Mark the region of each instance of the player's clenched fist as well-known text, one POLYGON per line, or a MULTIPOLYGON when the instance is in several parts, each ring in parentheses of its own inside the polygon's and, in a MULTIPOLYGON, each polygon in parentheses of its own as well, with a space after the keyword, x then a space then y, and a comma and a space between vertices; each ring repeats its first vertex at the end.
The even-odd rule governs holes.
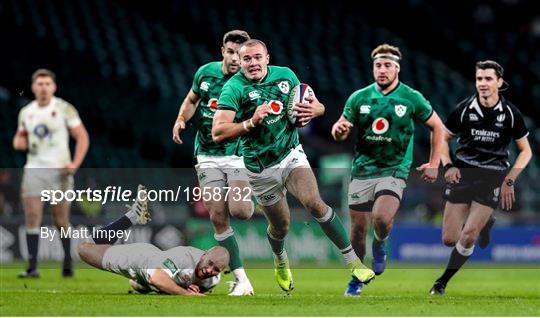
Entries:
POLYGON ((341 141, 347 138, 348 135, 353 126, 354 125, 342 117, 333 125, 331 133, 333 138, 337 141, 341 141))
POLYGON ((270 106, 268 104, 266 100, 263 104, 258 106, 255 111, 252 118, 253 124, 256 126, 262 123, 264 119, 265 118, 270 114, 271 110, 270 106))

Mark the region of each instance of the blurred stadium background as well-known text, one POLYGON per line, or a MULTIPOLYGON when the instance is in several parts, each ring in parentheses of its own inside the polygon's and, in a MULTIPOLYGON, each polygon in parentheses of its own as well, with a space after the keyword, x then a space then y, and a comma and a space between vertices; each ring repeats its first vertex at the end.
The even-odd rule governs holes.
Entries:
MULTIPOLYGON (((47 67, 57 73, 58 95, 76 106, 90 134, 91 146, 82 168, 76 176, 76 189, 101 188, 112 185, 134 188, 139 181, 154 189, 196 185, 193 156, 194 120, 183 134, 184 145, 178 146, 171 141, 171 130, 181 101, 190 87, 193 74, 200 65, 220 58, 219 49, 223 33, 231 29, 241 29, 268 43, 272 64, 292 67, 302 82, 309 83, 326 106, 328 114, 301 130, 303 144, 320 180, 322 197, 347 218, 343 203, 343 168, 338 168, 352 153, 353 139, 343 145, 332 142, 329 132, 332 124, 339 116, 346 99, 353 91, 372 82, 370 51, 383 41, 399 46, 404 54, 400 76, 403 81, 423 93, 443 119, 460 100, 474 93, 474 63, 481 59, 492 59, 502 63, 510 89, 504 93, 525 115, 534 154, 532 162, 517 182, 517 205, 512 213, 496 211, 495 243, 486 251, 479 251, 472 259, 489 261, 538 263, 540 259, 540 198, 538 194, 540 135, 538 124, 540 101, 540 16, 533 8, 533 1, 509 0, 485 1, 432 1, 420 0, 351 3, 338 1, 316 3, 303 0, 291 2, 204 1, 52 0, 7 0, 0 2, 0 35, 4 43, 0 52, 0 252, 0 261, 9 262, 25 256, 24 221, 19 195, 21 168, 26 160, 24 154, 13 151, 11 144, 20 108, 31 100, 30 75, 39 67, 47 67)), ((442 182, 432 186, 424 185, 413 170, 397 220, 391 244, 393 258, 408 261, 444 261, 450 251, 440 244, 442 182)), ((213 244, 212 231, 201 203, 181 201, 153 203, 154 220, 152 226, 135 229, 135 241, 150 240, 162 248, 186 243, 203 247, 213 244)), ((327 244, 298 203, 292 203, 294 225, 289 240, 291 258, 324 260, 336 257, 330 247, 323 254, 319 247, 327 244)), ((265 218, 257 217, 247 223, 235 223, 244 257, 251 259, 270 259, 270 251, 264 236, 265 218)), ((123 212, 123 205, 85 203, 72 205, 72 224, 83 226, 102 225, 123 212)), ((416 130, 415 163, 423 162, 428 157, 429 137, 427 129, 416 130)), ((42 246, 39 256, 44 260, 61 258, 60 241, 48 247, 42 246)), ((44 224, 51 225, 50 214, 45 213, 44 224)))

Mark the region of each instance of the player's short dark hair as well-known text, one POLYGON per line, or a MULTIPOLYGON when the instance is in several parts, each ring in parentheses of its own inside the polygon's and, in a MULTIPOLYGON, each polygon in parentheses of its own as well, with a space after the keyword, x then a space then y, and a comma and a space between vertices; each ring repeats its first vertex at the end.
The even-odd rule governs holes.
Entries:
POLYGON ((241 30, 232 30, 228 32, 223 36, 223 45, 224 47, 227 42, 238 43, 236 44, 241 44, 245 42, 250 39, 250 38, 249 34, 245 31, 241 30))
POLYGON ((374 58, 376 55, 381 54, 391 54, 397 56, 401 59, 402 55, 399 48, 386 43, 383 43, 375 48, 372 52, 371 54, 371 58, 374 58))
POLYGON ((267 54, 268 52, 268 50, 266 45, 263 41, 256 39, 250 39, 243 43, 242 46, 250 47, 258 45, 261 45, 264 49, 267 54))
POLYGON ((476 64, 476 70, 480 69, 484 70, 488 69, 492 69, 494 70, 497 77, 498 78, 502 78, 504 74, 504 70, 502 66, 498 63, 494 61, 490 60, 487 60, 483 61, 478 61, 476 64))
POLYGON ((56 82, 56 77, 55 73, 50 70, 42 68, 40 68, 33 73, 31 78, 33 83, 40 77, 49 77, 54 81, 52 82, 56 82))

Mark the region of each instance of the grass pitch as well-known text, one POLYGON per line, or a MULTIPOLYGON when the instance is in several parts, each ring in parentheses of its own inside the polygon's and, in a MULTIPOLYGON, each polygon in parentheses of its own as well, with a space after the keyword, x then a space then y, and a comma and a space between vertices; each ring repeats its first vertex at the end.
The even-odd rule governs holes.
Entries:
POLYGON ((337 266, 330 268, 312 268, 293 269, 295 288, 288 297, 281 291, 274 280, 273 271, 270 267, 247 269, 256 293, 255 297, 227 297, 227 286, 224 282, 232 279, 232 275, 223 275, 221 284, 207 297, 181 297, 151 294, 147 295, 129 294, 127 279, 113 274, 79 265, 73 279, 62 279, 57 265, 42 266, 40 279, 24 280, 15 278, 24 265, 18 264, 0 267, 0 315, 5 316, 211 316, 536 316, 540 315, 540 268, 494 268, 487 265, 480 267, 469 266, 460 272, 450 283, 444 296, 429 296, 428 292, 435 278, 440 275, 442 268, 403 268, 390 268, 363 290, 362 296, 353 298, 342 296, 349 277, 347 271, 337 266))

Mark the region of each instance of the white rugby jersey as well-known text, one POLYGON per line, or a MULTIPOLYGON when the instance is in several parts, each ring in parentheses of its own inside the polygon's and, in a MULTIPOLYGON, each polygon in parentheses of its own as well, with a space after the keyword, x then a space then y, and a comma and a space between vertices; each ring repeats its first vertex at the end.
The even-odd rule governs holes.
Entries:
POLYGON ((18 131, 28 132, 28 147, 26 168, 61 168, 71 162, 71 156, 69 148, 69 128, 73 128, 79 126, 81 122, 79 115, 74 106, 60 98, 53 97, 49 105, 43 106, 39 106, 36 100, 23 107, 19 113, 18 122, 18 131))

